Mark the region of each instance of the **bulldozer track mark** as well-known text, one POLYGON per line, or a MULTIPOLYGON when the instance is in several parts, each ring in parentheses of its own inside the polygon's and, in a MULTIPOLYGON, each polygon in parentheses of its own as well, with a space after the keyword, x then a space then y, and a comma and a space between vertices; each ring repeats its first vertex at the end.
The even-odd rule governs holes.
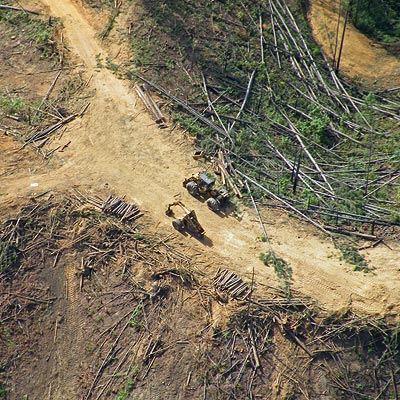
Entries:
POLYGON ((85 323, 85 318, 82 314, 80 285, 80 280, 75 267, 69 264, 65 269, 65 278, 67 285, 67 291, 68 295, 66 309, 66 330, 68 334, 72 334, 71 339, 71 343, 77 351, 81 343, 80 343, 83 339, 83 327, 85 323))

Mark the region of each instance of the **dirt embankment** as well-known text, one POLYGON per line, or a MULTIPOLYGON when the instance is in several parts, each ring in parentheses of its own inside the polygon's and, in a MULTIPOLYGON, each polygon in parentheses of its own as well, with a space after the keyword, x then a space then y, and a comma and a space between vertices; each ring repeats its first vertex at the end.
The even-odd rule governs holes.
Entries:
MULTIPOLYGON (((348 23, 345 34, 342 54, 340 64, 340 71, 346 76, 365 85, 372 90, 384 89, 398 87, 400 84, 400 60, 398 56, 393 55, 385 49, 385 47, 375 42, 359 32, 351 23, 348 23)), ((334 58, 335 48, 339 49, 343 31, 344 19, 343 15, 341 16, 338 29, 338 13, 341 1, 335 0, 312 0, 310 3, 310 10, 309 17, 314 37, 328 58, 332 60, 334 58)))

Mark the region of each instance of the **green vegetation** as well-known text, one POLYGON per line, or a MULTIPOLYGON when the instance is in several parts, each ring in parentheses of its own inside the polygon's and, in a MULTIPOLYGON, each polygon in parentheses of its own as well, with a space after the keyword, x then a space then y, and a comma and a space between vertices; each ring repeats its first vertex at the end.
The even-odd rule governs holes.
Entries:
POLYGON ((342 253, 343 259, 349 263, 354 266, 354 271, 370 272, 372 269, 366 261, 364 256, 360 254, 357 248, 354 244, 344 243, 337 245, 342 253))
POLYGON ((267 253, 260 253, 260 260, 267 266, 273 266, 274 270, 276 274, 283 284, 283 288, 287 296, 290 297, 290 285, 292 278, 292 269, 286 261, 281 258, 277 256, 271 251, 267 253))
POLYGON ((18 97, 12 98, 11 97, 4 94, 0 91, 0 107, 5 114, 14 114, 19 115, 26 111, 26 106, 23 98, 18 97))
POLYGON ((0 241, 0 274, 4 273, 8 273, 14 270, 18 267, 18 250, 15 245, 7 242, 0 241))
MULTIPOLYGON (((8 368, 8 364, 6 360, 2 358, 0 354, 0 400, 7 400, 9 391, 7 387, 7 383, 9 376, 8 368)), ((13 343, 11 337, 11 333, 7 326, 0 320, 0 332, 1 344, 6 344, 7 347, 11 347, 13 343)))
POLYGON ((133 327, 136 331, 140 331, 141 327, 142 327, 143 323, 142 319, 143 317, 142 305, 140 303, 133 311, 130 318, 128 325, 131 327, 133 327))
POLYGON ((128 377, 124 387, 121 389, 115 400, 127 400, 130 396, 130 395, 133 390, 135 385, 136 379, 139 369, 136 365, 135 367, 133 367, 128 377))
POLYGON ((110 33, 114 26, 115 22, 116 19, 119 14, 119 10, 118 9, 114 9, 111 13, 108 20, 107 24, 103 31, 101 32, 99 36, 101 40, 103 40, 108 37, 110 33))
POLYGON ((4 9, 0 9, 0 23, 13 30, 17 34, 24 33, 24 37, 33 42, 35 46, 41 53, 45 57, 49 57, 57 53, 56 44, 52 39, 56 32, 58 25, 58 19, 49 19, 43 20, 38 17, 32 15, 24 12, 17 12, 4 9))
POLYGON ((3 383, 0 382, 0 400, 7 400, 7 391, 3 383))
POLYGON ((102 57, 100 53, 96 55, 96 64, 97 68, 102 68, 104 67, 102 57))
POLYGON ((114 73, 118 72, 119 68, 119 66, 111 61, 107 56, 106 61, 106 68, 113 72, 114 73))
POLYGON ((377 39, 377 40, 389 43, 400 41, 400 2, 397 0, 386 0, 382 1, 376 0, 349 0, 350 15, 356 27, 366 34, 377 39))

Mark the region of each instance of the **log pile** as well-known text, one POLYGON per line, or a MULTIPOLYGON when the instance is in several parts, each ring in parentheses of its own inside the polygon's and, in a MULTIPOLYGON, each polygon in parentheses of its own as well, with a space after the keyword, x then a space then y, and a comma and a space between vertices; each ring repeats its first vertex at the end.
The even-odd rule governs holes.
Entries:
MULTIPOLYGON (((212 160, 215 165, 218 172, 221 176, 222 183, 230 189, 237 197, 241 198, 242 196, 241 192, 231 175, 232 174, 236 175, 236 171, 233 167, 230 161, 228 161, 220 149, 217 154, 217 157, 212 160)), ((240 180, 240 184, 243 185, 243 184, 240 180)))
POLYGON ((142 101, 160 128, 166 128, 166 119, 161 112, 161 111, 151 95, 148 85, 144 84, 140 85, 135 85, 135 89, 139 97, 142 101))
POLYGON ((143 215, 138 207, 134 204, 127 203, 122 199, 116 196, 109 195, 105 201, 101 201, 100 199, 93 197, 89 196, 85 196, 85 200, 91 204, 101 209, 102 212, 108 215, 113 215, 117 217, 122 221, 133 221, 137 219, 143 215))
POLYGON ((251 289, 248 284, 244 282, 240 277, 233 272, 228 270, 218 270, 213 278, 213 283, 215 288, 222 291, 227 292, 234 298, 244 300, 250 295, 251 289))
POLYGON ((123 221, 130 221, 135 220, 144 214, 142 214, 139 209, 136 205, 127 203, 122 199, 115 196, 109 195, 102 205, 101 210, 106 214, 114 215, 118 217, 123 221))

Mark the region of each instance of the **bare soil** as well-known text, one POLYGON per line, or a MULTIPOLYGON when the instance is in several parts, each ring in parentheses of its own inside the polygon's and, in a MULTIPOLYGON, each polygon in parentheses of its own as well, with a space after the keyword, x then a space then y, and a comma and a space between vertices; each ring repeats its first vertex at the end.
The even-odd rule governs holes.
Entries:
POLYGON ((276 399, 299 398, 346 399, 348 387, 355 387, 364 392, 378 394, 380 385, 388 379, 388 368, 396 359, 385 355, 393 348, 382 346, 382 333, 390 335, 379 321, 368 321, 344 310, 336 314, 321 313, 307 298, 294 291, 289 303, 284 292, 270 288, 266 297, 255 295, 253 304, 234 300, 226 292, 216 289, 209 276, 198 269, 200 257, 182 253, 173 237, 155 236, 145 228, 121 222, 78 200, 74 193, 52 193, 27 201, 12 221, 15 225, 1 225, 8 234, 19 232, 21 255, 19 264, 13 264, 0 282, 0 346, 1 354, 0 387, 7 387, 9 399, 101 399, 150 399, 245 398, 269 396, 276 399), (374 379, 363 370, 374 369, 374 379))

